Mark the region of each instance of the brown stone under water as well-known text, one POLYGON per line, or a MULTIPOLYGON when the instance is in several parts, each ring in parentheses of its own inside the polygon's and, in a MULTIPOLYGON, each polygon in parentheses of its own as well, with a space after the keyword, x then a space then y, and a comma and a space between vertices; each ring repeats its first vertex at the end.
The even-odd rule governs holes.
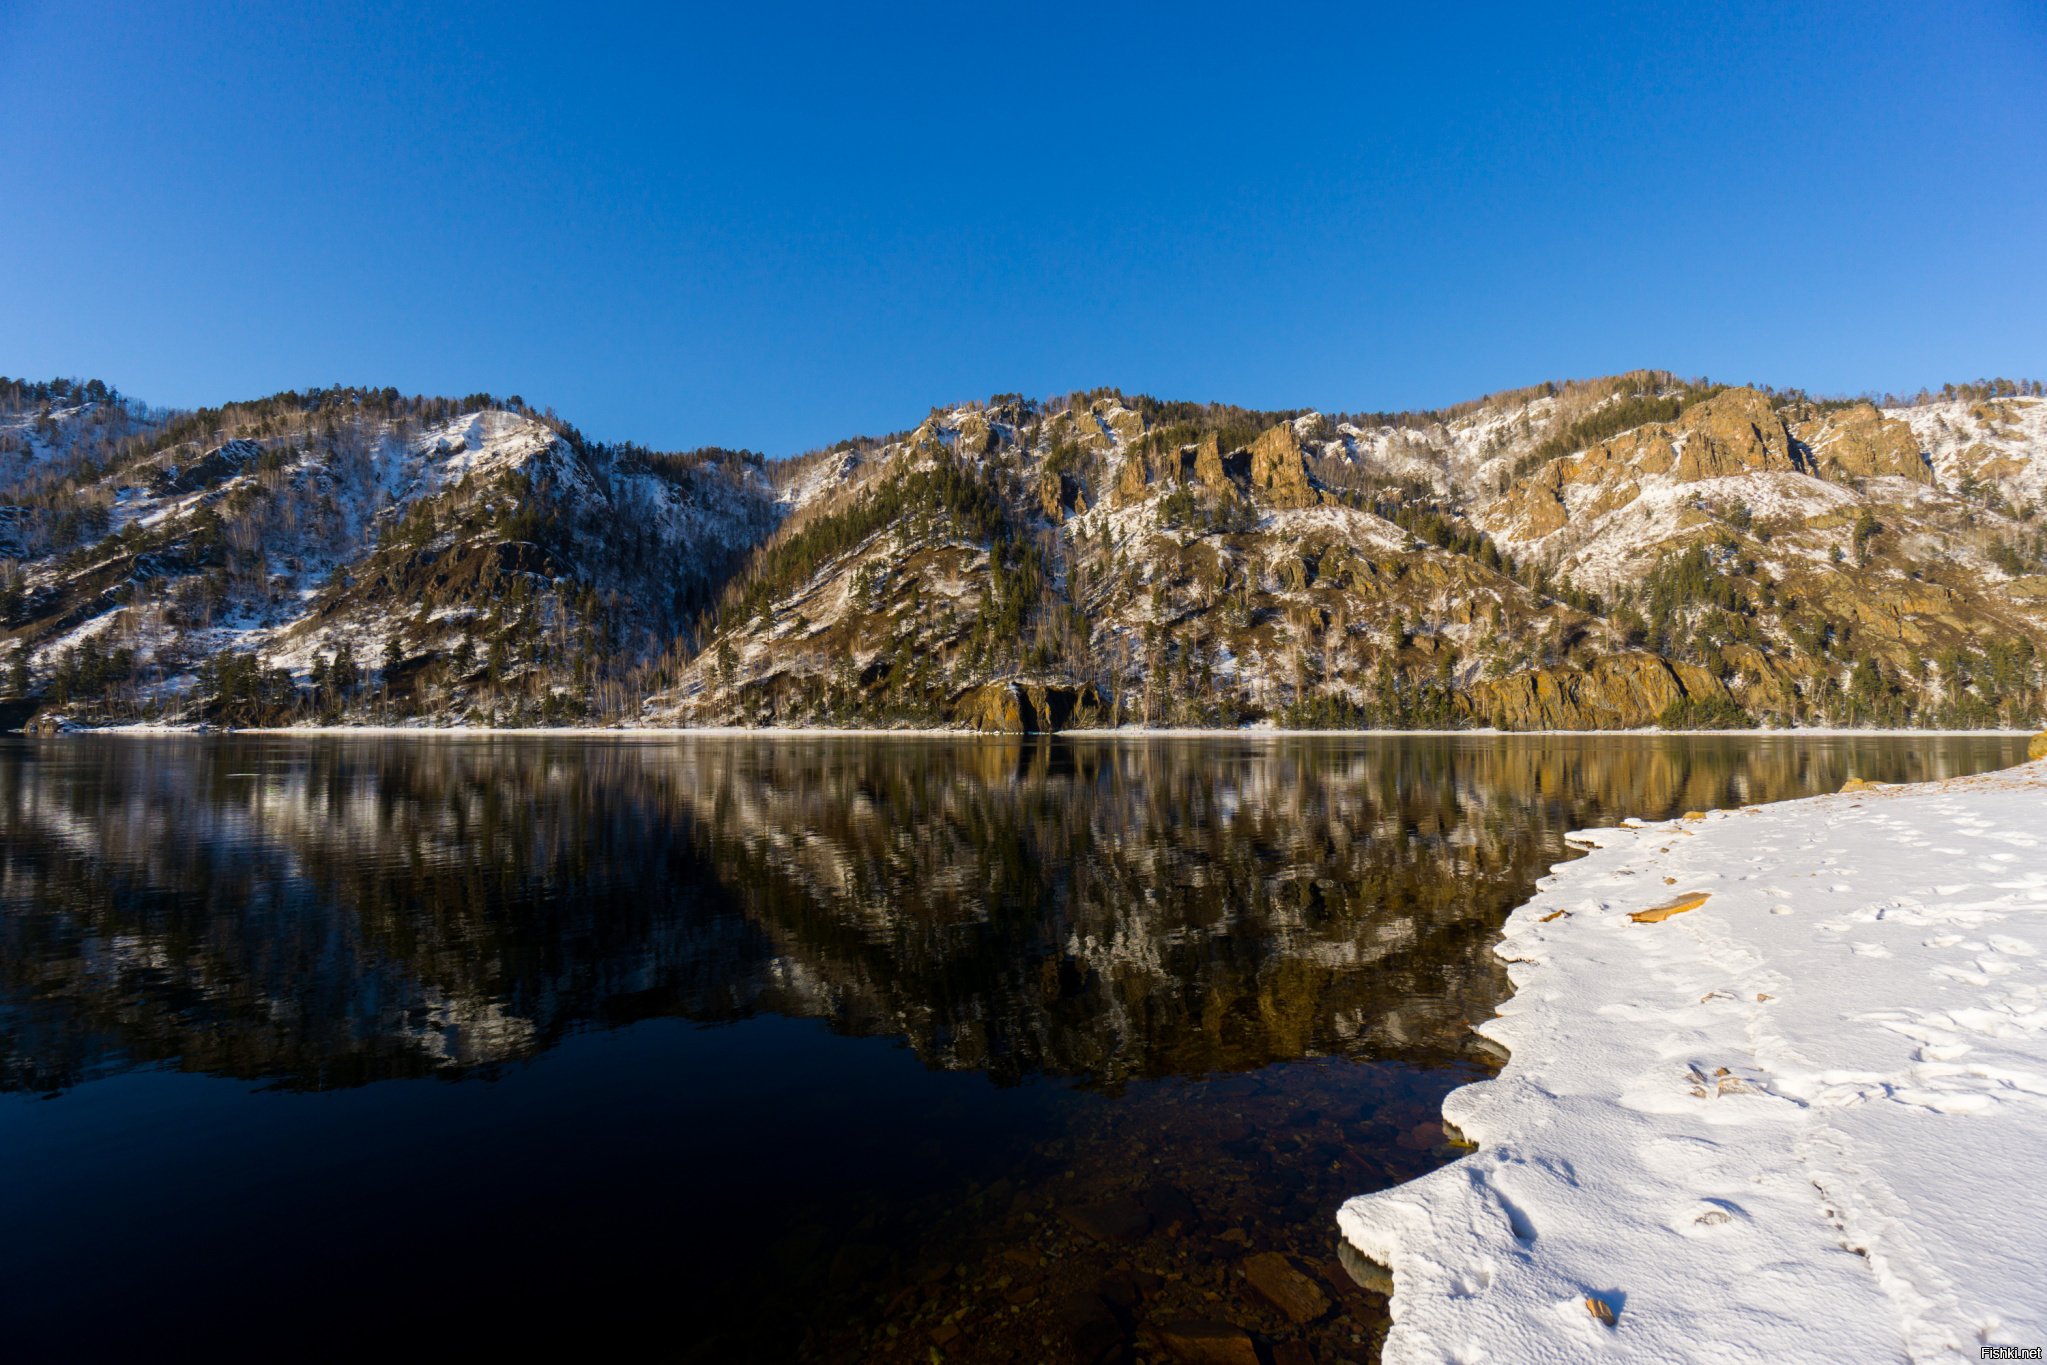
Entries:
MULTIPOLYGON (((1418 1073, 1402 1067, 1313 1062, 1126 1093, 1063 1139, 1039 1145, 1028 1168, 965 1195, 933 1195, 936 1212, 919 1242, 909 1249, 874 1247, 856 1279, 828 1285, 800 1358, 897 1365, 1158 1362, 1318 1365, 1376 1360, 1388 1323, 1385 1296, 1363 1289, 1339 1259, 1334 1210, 1348 1196, 1408 1180, 1459 1156, 1439 1123, 1443 1078, 1415 1087, 1418 1073)), ((796 1258, 843 1260, 806 1241, 796 1258)))

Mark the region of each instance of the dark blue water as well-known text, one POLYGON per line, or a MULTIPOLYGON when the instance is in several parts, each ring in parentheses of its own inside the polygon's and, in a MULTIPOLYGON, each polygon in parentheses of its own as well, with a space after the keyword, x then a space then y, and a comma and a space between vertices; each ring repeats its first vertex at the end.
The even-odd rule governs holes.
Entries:
POLYGON ((1120 1360, 1155 1354, 1162 1325, 1201 1318, 1309 1360, 1367 1357, 1384 1310, 1335 1263, 1334 1205, 1454 1158, 1435 1120, 1442 1095, 1487 1067, 1468 1035, 1506 987, 1488 946, 1498 922, 1583 824, 1830 790, 1852 775, 1894 780, 1998 767, 2022 755, 2014 740, 1333 740, 1118 743, 223 739, 11 741, 0 756, 0 1299, 9 1358, 316 1358, 556 1350, 694 1360, 1120 1360), (1247 1287, 1242 1267, 1263 1251, 1285 1254, 1325 1304, 1303 1323, 1247 1287))

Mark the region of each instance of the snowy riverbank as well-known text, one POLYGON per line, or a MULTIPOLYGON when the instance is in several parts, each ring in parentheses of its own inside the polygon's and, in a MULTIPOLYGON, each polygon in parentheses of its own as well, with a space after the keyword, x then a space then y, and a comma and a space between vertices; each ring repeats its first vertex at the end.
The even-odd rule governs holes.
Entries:
POLYGON ((1595 851, 1558 869, 1508 921, 1501 946, 1517 991, 1482 1032, 1513 1053, 1501 1077, 1453 1093, 1444 1114, 1479 1150, 1417 1182, 1347 1202, 1338 1216, 1345 1237, 1395 1274, 1390 1361, 1783 1360, 1977 1360, 1980 1345, 2047 1346, 2047 1183, 2047 858, 2047 761, 2004 772, 1908 787, 1878 788, 1573 836, 1595 851))
POLYGON ((1235 728, 1207 728, 1126 726, 1115 729, 1088 728, 1030 733, 982 731, 964 727, 686 726, 618 725, 498 726, 417 721, 412 723, 256 726, 236 727, 196 723, 141 722, 70 726, 63 733, 125 735, 258 734, 349 736, 518 736, 668 738, 684 737, 751 738, 928 738, 1005 740, 1036 739, 1153 739, 1452 738, 1636 738, 1681 737, 1803 739, 1826 738, 1969 738, 2026 736, 2031 731, 2005 728, 1943 729, 1827 727, 1823 726, 1731 729, 1537 730, 1506 731, 1490 728, 1450 729, 1288 729, 1264 723, 1235 728))

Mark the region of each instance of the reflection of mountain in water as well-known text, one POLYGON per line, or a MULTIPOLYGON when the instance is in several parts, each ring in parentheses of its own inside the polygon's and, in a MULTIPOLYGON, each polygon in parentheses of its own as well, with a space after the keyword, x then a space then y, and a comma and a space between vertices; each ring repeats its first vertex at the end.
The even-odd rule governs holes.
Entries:
POLYGON ((1319 1052, 1418 1058, 1457 1051, 1505 986, 1488 946, 1499 918, 1562 853, 1562 832, 1625 814, 1658 815, 1834 788, 1849 775, 1917 777, 2009 761, 2003 742, 1406 739, 1251 743, 390 741, 68 741, 0 749, 0 1086, 43 1091, 140 1062, 311 1087, 484 1067, 538 1053, 571 1029, 670 1014, 714 1022, 766 1011, 825 1018, 844 1031, 904 1036, 932 1066, 985 1069, 1001 1080, 1043 1070, 1101 1081, 1240 1068, 1319 1052))

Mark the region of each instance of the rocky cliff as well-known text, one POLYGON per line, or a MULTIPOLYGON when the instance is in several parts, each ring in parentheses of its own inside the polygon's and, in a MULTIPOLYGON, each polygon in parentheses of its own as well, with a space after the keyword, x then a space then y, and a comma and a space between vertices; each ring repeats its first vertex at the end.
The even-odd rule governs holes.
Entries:
POLYGON ((487 400, 402 399, 390 391, 320 390, 198 413, 153 415, 69 390, 0 416, 0 531, 10 558, 0 562, 1 693, 81 719, 402 719, 686 724, 947 725, 1006 731, 1137 724, 1557 728, 1774 723, 2021 725, 2042 718, 2042 650, 2047 638, 2047 403, 2032 385, 1990 384, 1884 406, 1644 373, 1506 392, 1443 411, 1390 414, 1265 412, 1100 391, 1042 402, 1012 398, 934 411, 909 430, 775 462, 724 450, 673 455, 591 443, 550 415, 487 400))

